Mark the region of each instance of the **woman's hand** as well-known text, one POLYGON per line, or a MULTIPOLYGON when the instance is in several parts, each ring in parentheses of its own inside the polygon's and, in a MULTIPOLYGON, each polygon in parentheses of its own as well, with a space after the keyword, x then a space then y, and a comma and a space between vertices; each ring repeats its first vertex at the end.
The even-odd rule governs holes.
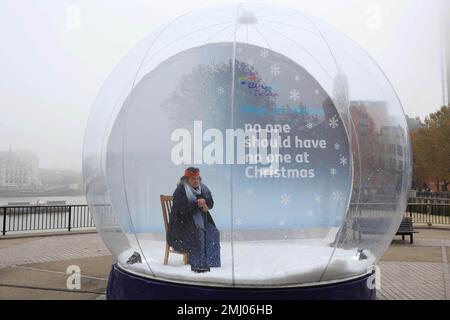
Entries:
POLYGON ((209 209, 206 203, 205 199, 198 199, 197 202, 198 207, 204 212, 206 213, 210 210, 209 209))
POLYGON ((205 207, 206 205, 206 203, 205 199, 198 199, 197 201, 197 205, 201 208, 205 207))

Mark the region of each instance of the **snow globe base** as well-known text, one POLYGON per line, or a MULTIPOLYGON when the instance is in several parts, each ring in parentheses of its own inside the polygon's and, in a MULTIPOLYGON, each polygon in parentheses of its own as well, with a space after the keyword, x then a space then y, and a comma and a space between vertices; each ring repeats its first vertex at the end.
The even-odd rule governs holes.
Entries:
POLYGON ((325 284, 310 286, 275 288, 239 288, 202 286, 198 286, 168 282, 141 277, 122 270, 116 263, 112 268, 109 278, 107 290, 107 300, 114 300, 227 300, 344 300, 374 300, 376 297, 376 290, 372 283, 375 275, 373 271, 361 276, 336 282, 336 281, 325 284))

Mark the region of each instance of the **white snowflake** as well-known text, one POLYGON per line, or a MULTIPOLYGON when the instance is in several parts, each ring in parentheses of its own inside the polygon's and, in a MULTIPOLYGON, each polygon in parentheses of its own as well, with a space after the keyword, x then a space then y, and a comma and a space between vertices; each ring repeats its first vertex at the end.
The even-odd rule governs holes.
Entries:
POLYGON ((242 224, 242 220, 239 218, 235 218, 235 225, 240 226, 242 224))
POLYGON ((312 210, 308 210, 307 212, 307 216, 311 217, 311 216, 315 215, 314 214, 312 210))
POLYGON ((319 89, 315 89, 314 93, 317 95, 321 94, 320 93, 320 90, 319 89))
POLYGON ((280 66, 276 64, 274 64, 270 66, 270 72, 273 76, 277 76, 281 73, 280 66))
POLYGON ((306 126, 308 129, 312 129, 314 125, 312 124, 314 123, 308 122, 306 126))
POLYGON ((224 88, 223 87, 219 87, 217 88, 217 92, 219 95, 223 95, 224 91, 224 88))
POLYGON ((229 181, 230 179, 231 181, 231 175, 227 173, 226 175, 225 173, 225 179, 229 181))
POLYGON ((250 188, 246 190, 246 194, 249 196, 255 195, 254 194, 254 193, 253 189, 250 188))
POLYGON ((333 128, 334 129, 338 127, 339 125, 338 118, 337 120, 336 116, 333 116, 333 117, 329 119, 329 126, 333 128))
POLYGON ((242 48, 239 47, 237 50, 237 52, 242 53, 243 49, 242 51, 242 48))
POLYGON ((321 201, 321 196, 316 194, 315 197, 315 202, 320 203, 321 201))
POLYGON ((338 191, 334 191, 332 194, 332 199, 335 201, 341 201, 343 200, 343 196, 342 192, 338 191))
POLYGON ((268 57, 269 53, 267 49, 262 49, 260 52, 261 57, 265 59, 266 58, 268 57))
POLYGON ((280 198, 280 201, 283 206, 288 206, 291 202, 291 196, 287 194, 283 194, 280 198))
POLYGON ((347 158, 341 155, 339 161, 342 166, 346 166, 348 162, 347 158))
POLYGON ((335 168, 331 168, 330 170, 330 174, 334 177, 337 173, 337 170, 335 168))
POLYGON ((300 76, 298 75, 296 75, 294 79, 294 80, 298 82, 299 80, 300 82, 300 76))
POLYGON ((279 223, 280 226, 284 226, 285 225, 285 221, 284 220, 280 220, 279 223))
POLYGON ((337 150, 341 149, 340 148, 340 144, 339 143, 335 143, 334 145, 334 149, 337 150))
POLYGON ((289 96, 291 100, 296 101, 300 100, 300 92, 298 90, 294 89, 290 91, 289 96))

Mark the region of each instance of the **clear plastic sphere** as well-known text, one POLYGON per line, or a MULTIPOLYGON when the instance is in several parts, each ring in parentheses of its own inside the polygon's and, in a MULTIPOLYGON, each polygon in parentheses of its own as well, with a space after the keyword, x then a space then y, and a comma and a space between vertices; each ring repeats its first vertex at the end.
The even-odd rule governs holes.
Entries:
POLYGON ((184 15, 149 35, 124 58, 104 84, 91 113, 85 136, 83 163, 88 202, 99 233, 122 269, 144 277, 197 285, 257 287, 296 286, 344 280, 366 274, 384 252, 395 234, 405 208, 411 176, 410 143, 402 106, 389 81, 377 65, 359 46, 323 22, 294 10, 275 6, 251 4, 238 4, 211 8, 184 15), (180 254, 170 253, 169 263, 165 266, 166 234, 160 195, 172 195, 185 169, 192 166, 200 168, 203 183, 212 191, 214 206, 210 212, 220 233, 221 266, 206 273, 193 273, 180 254))

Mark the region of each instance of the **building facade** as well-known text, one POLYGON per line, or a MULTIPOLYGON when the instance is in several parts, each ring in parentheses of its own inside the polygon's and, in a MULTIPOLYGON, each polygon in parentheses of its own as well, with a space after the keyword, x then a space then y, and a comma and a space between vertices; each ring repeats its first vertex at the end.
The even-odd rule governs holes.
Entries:
POLYGON ((39 178, 39 162, 35 153, 28 150, 14 150, 10 149, 9 151, 0 151, 0 188, 15 188, 20 189, 35 188, 41 185, 39 178))

